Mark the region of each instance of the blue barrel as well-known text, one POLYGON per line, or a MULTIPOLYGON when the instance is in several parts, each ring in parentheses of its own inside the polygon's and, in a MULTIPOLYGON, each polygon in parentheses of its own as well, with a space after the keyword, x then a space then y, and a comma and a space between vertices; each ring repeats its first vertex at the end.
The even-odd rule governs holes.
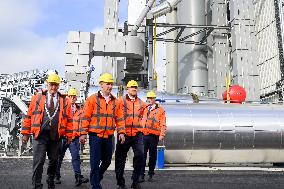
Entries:
POLYGON ((165 146, 158 146, 157 149, 157 165, 156 163, 157 169, 163 169, 164 167, 164 156, 165 146))

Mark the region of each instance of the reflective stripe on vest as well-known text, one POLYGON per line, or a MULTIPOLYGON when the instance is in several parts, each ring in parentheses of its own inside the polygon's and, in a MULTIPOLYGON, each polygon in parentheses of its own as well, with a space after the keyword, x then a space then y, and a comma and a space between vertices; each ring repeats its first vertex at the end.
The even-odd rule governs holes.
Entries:
POLYGON ((92 117, 98 117, 96 118, 101 117, 108 117, 113 118, 114 116, 115 115, 105 114, 92 114, 92 117))
MULTIPOLYGON (((36 102, 36 106, 34 111, 32 113, 33 115, 40 114, 42 113, 38 111, 38 110, 42 96, 42 93, 39 93, 38 98, 36 102)), ((32 124, 31 127, 39 127, 42 125, 40 124, 32 124)), ((36 116, 34 116, 34 119, 32 123, 35 123, 36 116)))
MULTIPOLYGON (((100 113, 101 107, 100 100, 98 95, 96 95, 97 106, 97 110, 96 114, 92 114, 91 118, 92 117, 96 117, 97 119, 97 121, 96 126, 92 125, 89 126, 90 129, 101 129, 110 130, 114 130, 113 126, 114 124, 114 119, 115 115, 114 117, 116 107, 115 100, 110 100, 109 103, 111 102, 113 105, 113 110, 112 114, 102 114, 100 113), (113 128, 109 129, 111 128, 107 128, 111 126, 100 126, 100 119, 102 118, 112 118, 112 123, 111 127, 113 128), (104 128, 107 127, 106 129, 104 128)), ((92 119, 90 118, 82 118, 82 120, 86 120, 90 121, 92 119)), ((80 130, 81 132, 81 129, 80 130)))
POLYGON ((73 125, 73 132, 78 135, 79 131, 80 133, 81 127, 80 123, 81 121, 81 113, 82 115, 80 107, 78 110, 76 107, 76 110, 74 114, 73 125))
POLYGON ((31 130, 27 127, 22 127, 22 130, 31 130))
POLYGON ((117 121, 123 121, 124 119, 125 118, 121 118, 117 119, 117 121))
POLYGON ((139 125, 126 125, 126 128, 132 128, 130 127, 135 128, 141 128, 141 126, 139 125))
POLYGON ((152 118, 147 118, 147 121, 150 120, 152 121, 151 125, 149 128, 146 123, 145 127, 153 130, 160 131, 158 129, 154 128, 154 126, 155 122, 159 122, 156 120, 156 116, 158 112, 158 109, 160 108, 156 108, 155 113, 154 113, 152 118))
POLYGON ((32 111, 32 115, 42 114, 41 113, 40 111, 34 111, 33 113, 32 111))
POLYGON ((41 127, 41 124, 34 124, 34 123, 30 126, 33 127, 41 127))
POLYGON ((66 130, 66 134, 69 133, 73 133, 73 130, 66 130))
POLYGON ((83 120, 87 121, 91 121, 91 118, 87 118, 83 117, 82 120, 83 122, 83 120))
MULTIPOLYGON (((135 117, 139 118, 140 114, 134 114, 127 114, 127 108, 128 110, 127 106, 126 97, 125 95, 123 99, 124 105, 124 115, 125 119, 128 117, 133 117, 133 116, 134 115, 134 118, 135 117)), ((137 99, 139 100, 139 110, 143 109, 142 108, 142 103, 141 99, 137 99)))
POLYGON ((126 129, 123 127, 119 127, 117 130, 118 133, 122 130, 126 129))
POLYGON ((105 130, 103 129, 108 130, 114 130, 114 127, 105 126, 91 125, 88 127, 91 129, 102 129, 105 130))

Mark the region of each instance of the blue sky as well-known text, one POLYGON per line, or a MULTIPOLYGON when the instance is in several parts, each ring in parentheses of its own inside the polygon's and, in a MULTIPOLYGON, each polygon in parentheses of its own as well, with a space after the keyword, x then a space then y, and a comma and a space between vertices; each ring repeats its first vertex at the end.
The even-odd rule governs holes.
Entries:
MULTIPOLYGON (((17 0, 2 0, 0 3, 0 52, 1 68, 0 73, 12 73, 36 69, 56 69, 62 72, 64 71, 65 57, 65 47, 68 31, 88 31, 92 32, 102 30, 103 26, 103 22, 104 0, 17 0)), ((121 0, 120 5, 120 22, 123 23, 127 17, 127 0, 121 0)))

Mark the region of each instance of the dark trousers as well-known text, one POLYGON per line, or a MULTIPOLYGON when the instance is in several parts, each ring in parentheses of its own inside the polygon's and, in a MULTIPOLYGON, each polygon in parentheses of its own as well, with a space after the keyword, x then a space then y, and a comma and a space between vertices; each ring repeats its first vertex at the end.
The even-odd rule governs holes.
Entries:
POLYGON ((144 138, 144 157, 143 166, 141 174, 142 175, 144 176, 145 174, 145 170, 147 157, 147 153, 149 150, 149 170, 148 175, 153 176, 157 158, 157 147, 159 140, 159 136, 155 135, 145 135, 144 138))
MULTIPOLYGON (((32 184, 34 189, 41 188, 42 188, 42 182, 41 184, 43 170, 43 166, 45 162, 46 156, 46 152, 49 160, 47 172, 48 177, 48 181, 54 181, 54 179, 56 172, 56 167, 57 161, 59 154, 60 142, 51 140, 50 139, 49 137, 39 137, 38 139, 34 139, 33 142, 33 169, 32 184)), ((43 135, 45 134, 44 132, 43 135)))
POLYGON ((92 188, 93 189, 102 189, 100 182, 103 178, 103 175, 111 163, 112 153, 112 137, 106 138, 100 138, 95 135, 91 134, 89 135, 90 155, 90 164, 91 168, 90 177, 92 188))
POLYGON ((132 147, 134 153, 133 162, 133 166, 134 168, 132 176, 133 183, 137 183, 143 164, 144 145, 143 144, 143 133, 139 133, 135 136, 127 136, 126 135, 124 144, 120 144, 119 140, 116 145, 115 160, 115 170, 117 182, 117 185, 121 186, 125 186, 124 171, 127 154, 128 150, 129 151, 130 147, 132 147))
POLYGON ((60 173, 60 169, 62 164, 63 159, 68 148, 70 152, 71 153, 73 170, 75 175, 81 175, 81 172, 80 163, 81 165, 79 152, 80 150, 80 146, 79 139, 77 136, 75 139, 74 138, 70 144, 67 143, 67 139, 65 138, 61 139, 61 144, 59 152, 60 154, 58 159, 56 173, 56 177, 59 178, 61 177, 60 173))

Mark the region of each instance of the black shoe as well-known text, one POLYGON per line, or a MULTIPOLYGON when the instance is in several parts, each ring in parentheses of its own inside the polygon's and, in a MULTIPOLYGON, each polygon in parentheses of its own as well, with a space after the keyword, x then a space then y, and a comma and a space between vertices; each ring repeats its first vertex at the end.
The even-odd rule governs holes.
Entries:
POLYGON ((144 175, 140 175, 138 180, 138 184, 139 183, 145 182, 145 178, 144 175))
POLYGON ((43 189, 43 184, 37 184, 32 188, 35 189, 43 189))
POLYGON ((148 182, 154 182, 153 175, 149 175, 148 182))
POLYGON ((118 186, 118 188, 116 189, 127 189, 127 187, 125 186, 118 186))
POLYGON ((57 184, 61 184, 61 182, 60 177, 56 177, 55 182, 53 183, 57 184))
POLYGON ((75 183, 76 184, 74 185, 79 186, 83 183, 85 183, 89 182, 89 179, 87 178, 85 178, 81 175, 75 175, 75 180, 76 178, 75 183))
POLYGON ((53 180, 49 180, 47 181, 48 187, 48 189, 55 189, 55 185, 53 180))
POLYGON ((84 178, 83 174, 82 176, 81 174, 80 176, 82 183, 88 183, 89 181, 89 179, 88 178, 84 178))
POLYGON ((80 186, 82 183, 82 181, 80 175, 75 175, 75 184, 76 186, 80 186))
POLYGON ((138 183, 132 183, 131 188, 136 189, 142 189, 141 185, 138 183))

